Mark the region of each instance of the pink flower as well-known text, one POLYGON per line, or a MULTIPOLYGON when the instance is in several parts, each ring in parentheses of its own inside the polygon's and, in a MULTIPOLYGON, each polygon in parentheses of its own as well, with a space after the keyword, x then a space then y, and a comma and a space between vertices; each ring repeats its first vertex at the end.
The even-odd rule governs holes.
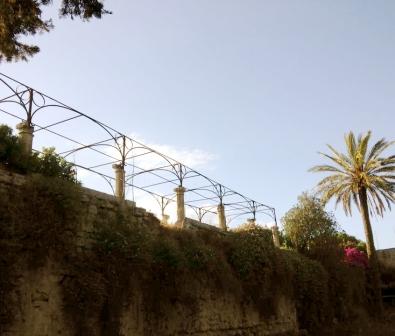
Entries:
POLYGON ((361 251, 354 247, 346 247, 344 250, 344 255, 345 253, 344 260, 345 262, 351 265, 359 267, 366 268, 368 267, 368 259, 365 253, 361 251))

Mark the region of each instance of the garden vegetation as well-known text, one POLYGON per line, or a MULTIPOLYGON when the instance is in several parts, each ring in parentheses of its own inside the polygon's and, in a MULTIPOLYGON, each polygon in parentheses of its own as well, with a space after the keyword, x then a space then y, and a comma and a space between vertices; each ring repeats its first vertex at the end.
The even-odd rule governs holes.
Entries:
POLYGON ((50 259, 60 265, 65 275, 61 283, 64 303, 64 312, 74 327, 75 335, 95 335, 90 323, 93 316, 101 316, 101 331, 103 335, 119 335, 121 312, 131 299, 134 288, 140 288, 149 314, 154 318, 170 306, 178 302, 193 313, 198 309, 196 294, 202 286, 215 286, 218 294, 234 295, 240 303, 254 304, 263 317, 275 315, 277 301, 280 295, 293 299, 296 305, 299 326, 313 334, 336 321, 346 321, 367 308, 365 269, 345 262, 334 219, 324 212, 319 200, 303 195, 302 204, 290 211, 284 218, 286 248, 280 249, 273 245, 271 231, 255 225, 245 226, 225 234, 207 231, 188 231, 162 226, 155 220, 140 222, 124 204, 119 204, 114 216, 102 214, 96 216, 89 249, 76 245, 76 238, 85 214, 82 188, 76 181, 70 164, 56 154, 53 149, 27 157, 23 156, 16 137, 4 125, 1 130, 0 163, 4 169, 24 174, 39 173, 31 175, 16 191, 1 189, 0 202, 0 301, 0 334, 13 320, 17 303, 12 295, 17 270, 25 265, 32 269, 42 266, 50 259), (318 231, 308 234, 306 229, 301 242, 293 227, 302 227, 310 213, 315 222, 323 225, 318 231), (298 210, 308 214, 304 221, 298 214, 298 210), (292 220, 302 224, 292 224, 292 220))

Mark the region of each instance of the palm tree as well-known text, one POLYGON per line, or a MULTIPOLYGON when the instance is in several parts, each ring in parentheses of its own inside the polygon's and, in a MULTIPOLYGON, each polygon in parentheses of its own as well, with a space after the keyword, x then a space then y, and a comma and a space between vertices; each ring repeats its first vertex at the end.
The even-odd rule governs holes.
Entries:
POLYGON ((326 202, 334 198, 337 204, 342 203, 346 215, 352 215, 352 202, 356 205, 361 214, 365 232, 367 252, 372 273, 373 287, 377 300, 379 300, 381 308, 380 283, 377 256, 374 244, 372 229, 369 216, 375 213, 382 217, 384 212, 387 208, 391 210, 391 203, 395 203, 395 155, 385 157, 381 157, 382 153, 395 142, 388 142, 384 138, 376 142, 368 151, 368 145, 371 135, 370 130, 367 134, 361 135, 356 139, 353 133, 351 132, 345 136, 345 141, 347 150, 347 154, 340 153, 331 146, 327 145, 331 152, 331 155, 319 153, 336 164, 334 165, 321 165, 311 168, 310 171, 315 172, 327 172, 332 174, 320 180, 317 187, 323 201, 326 202))

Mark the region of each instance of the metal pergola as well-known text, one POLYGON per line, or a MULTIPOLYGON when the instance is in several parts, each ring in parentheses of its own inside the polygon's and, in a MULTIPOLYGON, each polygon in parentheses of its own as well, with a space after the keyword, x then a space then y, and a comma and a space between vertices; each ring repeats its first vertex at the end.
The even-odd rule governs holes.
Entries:
POLYGON ((276 214, 274 208, 251 199, 172 158, 77 110, 0 72, 0 113, 2 117, 0 122, 12 126, 19 122, 23 122, 33 128, 34 150, 39 152, 41 147, 55 146, 57 152, 76 167, 77 177, 85 185, 101 191, 117 195, 114 167, 122 167, 124 174, 124 197, 154 208, 153 212, 163 216, 169 208, 176 206, 176 195, 174 188, 185 187, 185 204, 187 216, 202 222, 207 219, 213 220, 218 214, 218 205, 223 205, 227 223, 250 220, 266 223, 271 222, 276 225, 276 214))

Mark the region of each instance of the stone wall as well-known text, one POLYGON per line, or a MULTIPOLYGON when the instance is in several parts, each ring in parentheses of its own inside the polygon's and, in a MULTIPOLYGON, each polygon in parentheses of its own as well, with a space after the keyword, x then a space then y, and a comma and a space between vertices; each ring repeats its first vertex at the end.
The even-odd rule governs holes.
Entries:
POLYGON ((384 265, 385 267, 394 268, 395 270, 395 248, 390 248, 388 249, 378 250, 377 253, 380 264, 384 265))
MULTIPOLYGON (((279 295, 275 304, 274 314, 270 316, 264 315, 251 303, 242 301, 230 292, 219 291, 208 274, 202 275, 190 291, 190 295, 196 303, 192 306, 185 302, 176 298, 161 309, 160 313, 153 314, 148 308, 143 291, 149 290, 141 279, 136 282, 120 314, 120 336, 166 336, 179 335, 222 336, 295 335, 297 331, 296 312, 294 304, 289 298, 279 295)), ((53 256, 50 256, 45 264, 33 269, 22 263, 15 265, 12 279, 10 301, 16 307, 12 324, 5 329, 0 327, 0 334, 8 336, 53 336, 57 335, 70 336, 77 335, 74 326, 64 312, 64 298, 62 292, 63 281, 70 275, 62 263, 53 256)), ((85 210, 75 241, 80 248, 89 248, 91 235, 94 229, 93 224, 116 215, 117 201, 113 196, 83 188, 83 206, 85 210)), ((124 210, 129 212, 143 225, 158 225, 159 221, 154 215, 141 208, 137 208, 133 202, 127 202, 124 210)), ((0 189, 10 192, 25 182, 26 177, 9 173, 0 169, 0 189)), ((100 313, 93 316, 89 323, 91 335, 108 335, 102 330, 104 316, 100 313)), ((191 227, 202 226, 195 223, 189 221, 191 227)), ((180 284, 189 290, 188 283, 180 284)))
MULTIPOLYGON (((297 324, 295 311, 292 302, 285 297, 279 297, 275 315, 265 318, 256 310, 254 306, 238 302, 231 293, 227 295, 219 295, 206 278, 193 295, 198 295, 198 306, 192 309, 181 302, 176 302, 163 309, 160 316, 154 318, 147 312, 143 296, 137 287, 132 294, 129 305, 125 306, 121 316, 120 335, 127 336, 174 336, 178 335, 215 336, 275 336, 296 335, 297 324)), ((75 332, 62 311, 62 298, 61 285, 65 275, 61 269, 53 262, 49 263, 33 272, 26 270, 18 274, 18 280, 16 284, 15 293, 18 303, 18 308, 13 325, 1 335, 8 336, 74 336, 75 332)), ((101 328, 102 323, 100 314, 92 319, 90 328, 93 335, 102 335, 101 328)))
POLYGON ((224 234, 225 232, 218 227, 213 225, 207 224, 194 219, 188 218, 186 217, 184 221, 184 228, 192 230, 206 230, 213 231, 215 232, 224 234))

